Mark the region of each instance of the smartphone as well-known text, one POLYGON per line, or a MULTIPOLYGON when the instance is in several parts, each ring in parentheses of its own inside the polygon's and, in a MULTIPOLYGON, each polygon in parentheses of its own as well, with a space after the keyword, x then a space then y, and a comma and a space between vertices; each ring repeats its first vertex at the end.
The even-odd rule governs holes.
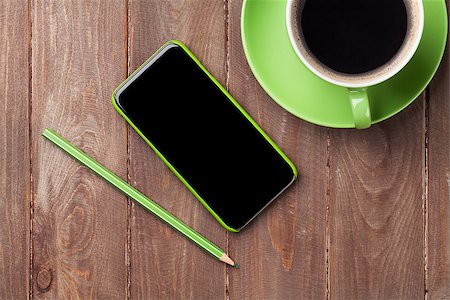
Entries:
POLYGON ((185 46, 181 42, 173 40, 165 44, 131 75, 113 92, 112 101, 116 109, 215 218, 229 231, 238 232, 279 195, 296 180, 297 174, 295 166, 267 135, 185 46))

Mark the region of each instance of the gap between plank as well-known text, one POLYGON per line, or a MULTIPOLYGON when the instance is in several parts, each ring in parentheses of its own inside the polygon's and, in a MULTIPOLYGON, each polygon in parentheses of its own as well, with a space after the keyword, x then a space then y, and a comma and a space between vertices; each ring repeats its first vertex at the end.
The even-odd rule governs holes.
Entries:
POLYGON ((34 191, 33 184, 33 167, 32 134, 32 8, 33 10, 32 0, 28 0, 27 3, 28 8, 27 17, 29 34, 28 35, 29 39, 28 44, 28 74, 29 78, 28 87, 28 135, 29 157, 29 174, 30 184, 29 197, 30 201, 29 230, 29 281, 28 285, 29 291, 29 298, 32 299, 33 297, 33 237, 34 200, 33 195, 34 191))
POLYGON ((423 211, 424 233, 424 245, 423 249, 424 265, 424 299, 427 300, 428 298, 428 224, 429 220, 428 215, 428 179, 428 155, 429 135, 428 131, 429 123, 429 88, 427 88, 425 92, 424 107, 424 122, 423 126, 424 130, 424 139, 423 174, 423 211))
MULTIPOLYGON (((131 199, 127 196, 127 244, 126 255, 127 277, 127 299, 131 299, 131 225, 132 211, 133 207, 131 199)), ((130 56, 131 52, 130 49, 131 11, 131 0, 125 0, 125 54, 126 58, 125 73, 125 78, 129 77, 130 67, 130 56)), ((131 163, 130 126, 125 122, 126 130, 126 148, 127 158, 126 162, 127 174, 127 182, 131 185, 130 167, 131 163)))
MULTIPOLYGON (((229 88, 229 83, 230 71, 229 67, 230 59, 230 43, 229 38, 230 34, 229 17, 230 19, 229 10, 229 0, 224 0, 224 5, 225 37, 225 68, 226 74, 225 83, 225 87, 228 92, 229 88)), ((225 270, 225 299, 228 300, 230 299, 229 282, 229 270, 228 266, 224 266, 225 270)), ((225 233, 226 237, 226 249, 227 255, 230 255, 230 248, 229 233, 226 229, 225 233)))
POLYGON ((327 143, 326 148, 326 213, 325 217, 326 227, 325 231, 326 239, 326 253, 325 251, 326 259, 326 299, 329 300, 330 298, 330 206, 331 184, 331 151, 330 132, 330 128, 326 128, 326 139, 327 143))

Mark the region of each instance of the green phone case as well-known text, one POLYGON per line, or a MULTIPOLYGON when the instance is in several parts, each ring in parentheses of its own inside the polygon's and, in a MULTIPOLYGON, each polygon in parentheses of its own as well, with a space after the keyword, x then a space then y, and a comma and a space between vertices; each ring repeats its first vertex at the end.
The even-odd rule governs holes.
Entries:
POLYGON ((206 202, 184 178, 164 156, 152 143, 125 114, 116 103, 116 98, 115 96, 118 90, 131 79, 133 78, 136 73, 140 70, 158 53, 169 44, 175 44, 181 47, 193 60, 221 90, 227 97, 230 101, 251 123, 280 155, 289 165, 292 169, 295 178, 297 177, 298 173, 295 166, 281 150, 267 135, 260 127, 224 88, 206 69, 187 47, 179 41, 175 40, 170 40, 162 46, 138 68, 123 82, 115 89, 112 95, 112 103, 115 108, 153 150, 158 156, 194 195, 225 229, 232 232, 239 232, 240 229, 236 229, 231 227, 226 224, 206 202))

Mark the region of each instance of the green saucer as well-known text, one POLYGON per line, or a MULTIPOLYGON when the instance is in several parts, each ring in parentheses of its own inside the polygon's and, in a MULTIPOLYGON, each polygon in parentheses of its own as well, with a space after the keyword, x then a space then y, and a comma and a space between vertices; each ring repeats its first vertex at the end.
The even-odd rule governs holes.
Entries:
MULTIPOLYGON (((297 56, 291 45, 288 35, 285 22, 286 0, 245 0, 242 8, 241 25, 243 45, 248 62, 256 78, 268 94, 282 107, 298 117, 315 124, 331 127, 342 128, 353 128, 354 124, 347 89, 329 83, 319 78, 308 69, 297 56)), ((417 51, 411 60, 402 71, 389 80, 369 88, 369 95, 372 118, 372 123, 380 122, 394 115, 413 102, 418 95, 423 91, 431 80, 437 69, 442 58, 447 38, 447 12, 444 0, 423 0, 425 19, 423 35, 417 51)))

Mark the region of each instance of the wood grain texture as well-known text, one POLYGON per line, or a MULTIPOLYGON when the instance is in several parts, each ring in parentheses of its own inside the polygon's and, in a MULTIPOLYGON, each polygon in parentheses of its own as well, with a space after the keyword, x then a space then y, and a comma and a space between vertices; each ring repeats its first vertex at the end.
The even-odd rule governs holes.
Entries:
POLYGON ((27 297, 29 292, 29 265, 30 261, 29 252, 30 184, 29 122, 28 112, 29 102, 29 71, 28 64, 30 39, 28 9, 28 4, 27 0, 21 1, 12 0, 0 2, 0 63, 0 299, 23 299, 27 297))
POLYGON ((34 207, 33 224, 33 297, 54 299, 123 298, 127 296, 127 268, 125 259, 127 248, 127 202, 124 196, 41 136, 44 127, 51 128, 123 178, 127 177, 126 125, 111 105, 111 91, 125 78, 126 54, 126 6, 123 0, 80 1, 34 1, 32 5, 32 130, 34 207))
MULTIPOLYGON (((450 98, 450 65, 449 60, 450 54, 447 48, 442 64, 429 89, 428 154, 428 180, 427 215, 427 254, 427 280, 426 284, 428 299, 450 299, 450 120, 450 106, 449 102, 450 98)), ((447 1, 447 6, 449 9, 449 4, 447 1)))
POLYGON ((303 122, 287 113, 268 97, 253 77, 243 53, 240 34, 240 16, 242 0, 56 0, 52 1, 2 0, 0 4, 0 189, 0 299, 46 298, 51 299, 121 298, 222 299, 423 299, 450 299, 450 56, 448 52, 427 93, 398 115, 365 131, 328 129, 303 122), (239 234, 228 234, 115 111, 109 101, 112 90, 162 44, 172 38, 183 41, 297 165, 300 176, 293 186, 239 234), (127 239, 127 202, 125 197, 43 138, 41 134, 45 127, 51 127, 123 178, 129 178, 132 184, 224 249, 239 263, 240 269, 228 269, 138 206, 132 205, 130 222, 131 240, 127 239))
POLYGON ((228 5, 229 51, 229 88, 230 92, 296 165, 299 170, 299 177, 293 185, 239 234, 229 234, 230 254, 240 265, 240 270, 229 270, 229 289, 230 299, 324 299, 326 295, 326 204, 327 136, 325 128, 313 125, 300 120, 281 108, 262 90, 249 69, 241 43, 240 20, 242 1, 230 0, 228 5))
MULTIPOLYGON (((225 266, 214 259, 140 207, 133 205, 131 225, 131 296, 136 298, 221 299, 225 298, 225 266)), ((130 72, 137 68, 147 58, 163 44, 171 39, 177 39, 186 44, 212 74, 221 82, 225 82, 225 34, 224 6, 222 1, 195 0, 177 1, 153 1, 132 1, 130 8, 131 25, 130 30, 130 72)), ((134 131, 130 129, 130 157, 131 164, 130 175, 132 184, 151 198, 222 248, 226 249, 226 235, 225 231, 181 182, 163 163, 150 148, 134 131)))
POLYGON ((330 298, 341 299, 422 299, 424 295, 424 221, 422 203, 423 169, 424 103, 422 95, 416 102, 398 115, 380 124, 374 125, 366 130, 332 130, 330 135, 331 159, 330 237, 330 298))

